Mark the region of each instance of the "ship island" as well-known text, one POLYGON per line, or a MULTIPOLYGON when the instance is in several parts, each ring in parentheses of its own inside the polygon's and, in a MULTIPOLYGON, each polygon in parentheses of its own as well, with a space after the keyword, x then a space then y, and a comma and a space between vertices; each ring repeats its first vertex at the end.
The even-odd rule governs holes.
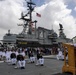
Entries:
MULTIPOLYGON (((63 31, 64 29, 62 24, 60 22, 59 25, 59 37, 58 35, 54 30, 50 28, 51 29, 47 29, 43 27, 37 27, 37 20, 34 20, 33 22, 32 17, 32 12, 33 12, 36 5, 32 0, 28 0, 30 1, 27 1, 27 7, 28 7, 27 11, 28 11, 25 15, 22 10, 21 16, 19 20, 23 20, 25 22, 22 24, 21 25, 23 26, 23 28, 22 32, 18 34, 14 34, 10 32, 10 30, 7 31, 9 32, 4 35, 2 40, 0 41, 2 41, 1 46, 6 47, 46 47, 44 48, 55 47, 53 46, 57 47, 62 45, 61 44, 62 42, 67 43, 73 42, 72 41, 72 39, 66 37, 66 36, 63 31), (29 18, 26 17, 29 16, 29 18)), ((36 14, 40 16, 38 13, 36 14)), ((20 23, 19 25, 17 26, 20 26, 20 23)))

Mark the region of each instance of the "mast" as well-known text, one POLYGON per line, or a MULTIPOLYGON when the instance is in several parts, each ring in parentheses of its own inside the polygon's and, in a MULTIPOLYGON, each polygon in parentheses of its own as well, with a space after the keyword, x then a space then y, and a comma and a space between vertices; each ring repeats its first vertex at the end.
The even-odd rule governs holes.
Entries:
POLYGON ((23 25, 24 29, 22 30, 26 31, 27 29, 26 28, 28 25, 28 31, 27 32, 28 34, 32 34, 32 13, 36 5, 36 4, 31 1, 33 0, 29 0, 28 2, 27 0, 27 4, 28 10, 27 8, 28 13, 24 15, 22 11, 20 20, 24 20, 25 22, 24 27, 23 25), (29 19, 25 18, 28 16, 29 16, 29 19), (26 25, 26 26, 25 27, 25 25, 26 25))
POLYGON ((30 16, 30 20, 32 23, 32 3, 31 5, 32 1, 32 0, 29 1, 31 2, 27 4, 29 4, 30 16))
POLYGON ((28 8, 29 12, 30 21, 29 24, 29 29, 28 34, 32 34, 32 25, 31 27, 32 23, 32 13, 34 9, 36 4, 32 2, 32 0, 29 1, 31 2, 27 2, 27 6, 29 9, 28 8))

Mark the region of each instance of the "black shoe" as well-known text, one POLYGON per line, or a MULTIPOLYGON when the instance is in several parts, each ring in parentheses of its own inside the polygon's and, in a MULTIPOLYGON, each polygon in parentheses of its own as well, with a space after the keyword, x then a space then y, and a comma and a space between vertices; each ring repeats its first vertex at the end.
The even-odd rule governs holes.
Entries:
POLYGON ((21 67, 21 69, 25 69, 25 67, 21 67))
POLYGON ((34 63, 34 62, 35 61, 31 62, 34 63))
POLYGON ((41 66, 44 66, 42 63, 41 66))
POLYGON ((17 64, 13 64, 11 65, 15 65, 17 64))

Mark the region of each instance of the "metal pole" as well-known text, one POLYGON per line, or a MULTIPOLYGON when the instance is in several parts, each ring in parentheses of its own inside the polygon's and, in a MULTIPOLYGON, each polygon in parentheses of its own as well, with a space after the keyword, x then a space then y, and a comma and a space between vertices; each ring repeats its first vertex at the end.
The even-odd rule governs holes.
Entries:
POLYGON ((36 37, 36 25, 37 21, 35 19, 34 23, 35 21, 35 39, 36 37))
POLYGON ((30 8, 29 6, 30 12, 30 20, 32 23, 32 8, 31 4, 32 0, 30 0, 30 8))

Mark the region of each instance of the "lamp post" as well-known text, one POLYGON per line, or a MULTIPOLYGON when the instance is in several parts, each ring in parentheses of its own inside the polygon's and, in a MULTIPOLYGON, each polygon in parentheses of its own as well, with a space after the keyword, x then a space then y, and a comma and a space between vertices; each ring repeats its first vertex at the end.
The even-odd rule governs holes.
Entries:
POLYGON ((37 20, 34 21, 35 25, 35 39, 36 37, 36 28, 37 20))

